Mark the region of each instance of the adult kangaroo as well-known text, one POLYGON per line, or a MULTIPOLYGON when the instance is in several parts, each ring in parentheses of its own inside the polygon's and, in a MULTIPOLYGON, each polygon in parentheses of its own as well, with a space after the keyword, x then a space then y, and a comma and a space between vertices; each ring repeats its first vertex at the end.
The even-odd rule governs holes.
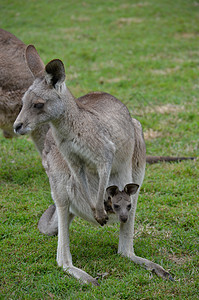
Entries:
POLYGON ((173 279, 160 265, 135 255, 133 245, 134 223, 138 194, 144 177, 146 158, 145 144, 140 123, 131 117, 128 110, 124 104, 114 97, 106 93, 96 92, 91 93, 77 99, 73 96, 64 83, 65 77, 64 65, 60 60, 56 59, 48 63, 44 69, 33 46, 29 46, 26 50, 26 59, 30 69, 35 77, 34 82, 23 97, 23 107, 14 124, 15 132, 22 135, 31 132, 43 124, 49 122, 51 128, 47 134, 44 147, 42 159, 50 183, 52 196, 56 205, 58 224, 58 238, 57 259, 58 265, 63 267, 66 271, 84 282, 98 285, 97 281, 84 271, 73 266, 69 245, 69 226, 73 218, 77 215, 96 225, 103 225, 110 222, 104 207, 104 202, 107 187, 115 185, 121 192, 126 185, 132 182, 140 187, 131 197, 131 209, 127 222, 120 222, 120 228, 118 253, 130 258, 134 262, 142 265, 147 269, 153 271, 160 277, 173 279))
MULTIPOLYGON (((34 78, 32 73, 27 65, 25 55, 26 50, 27 46, 20 40, 12 34, 0 28, 0 127, 3 131, 3 137, 10 138, 14 137, 13 124, 22 107, 22 97, 27 89, 34 82, 34 78)), ((41 154, 43 147, 46 133, 49 127, 47 124, 38 128, 31 132, 31 137, 39 152, 41 154)), ((40 58, 40 65, 42 64, 42 60, 40 58)))

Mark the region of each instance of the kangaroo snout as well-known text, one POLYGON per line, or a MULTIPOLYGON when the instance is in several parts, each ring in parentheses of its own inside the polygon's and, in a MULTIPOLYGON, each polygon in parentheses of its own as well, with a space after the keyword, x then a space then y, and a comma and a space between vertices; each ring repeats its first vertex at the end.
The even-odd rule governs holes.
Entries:
POLYGON ((17 123, 15 124, 14 122, 13 129, 14 127, 14 132, 17 134, 22 134, 20 132, 22 128, 23 124, 24 123, 19 122, 21 123, 17 123))
POLYGON ((23 135, 28 134, 31 130, 32 129, 28 126, 24 124, 26 123, 22 122, 16 120, 13 126, 14 131, 16 134, 23 135))
POLYGON ((128 219, 128 216, 124 215, 122 215, 121 217, 120 215, 120 220, 122 223, 126 223, 128 219))

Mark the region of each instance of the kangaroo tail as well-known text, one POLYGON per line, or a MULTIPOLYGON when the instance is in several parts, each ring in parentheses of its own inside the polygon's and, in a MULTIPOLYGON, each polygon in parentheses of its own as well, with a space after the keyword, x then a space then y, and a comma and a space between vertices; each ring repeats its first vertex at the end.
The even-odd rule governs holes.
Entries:
POLYGON ((146 161, 148 164, 152 164, 160 162, 180 162, 184 160, 193 160, 197 158, 193 157, 179 157, 163 156, 153 156, 147 155, 146 157, 146 161))
POLYGON ((38 224, 38 228, 40 232, 46 235, 51 235, 49 236, 56 235, 57 235, 58 231, 58 221, 57 217, 56 208, 55 204, 54 204, 50 206, 49 207, 43 214, 40 219, 38 224))

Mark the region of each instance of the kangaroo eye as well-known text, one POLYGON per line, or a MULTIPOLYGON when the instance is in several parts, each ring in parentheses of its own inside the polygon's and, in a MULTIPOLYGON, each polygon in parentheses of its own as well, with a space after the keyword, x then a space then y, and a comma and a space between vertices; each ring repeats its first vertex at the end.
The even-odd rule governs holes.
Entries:
POLYGON ((130 203, 127 207, 127 210, 130 210, 131 209, 131 205, 130 203))
POLYGON ((43 108, 44 104, 45 103, 35 103, 34 106, 34 108, 40 109, 43 108))
POLYGON ((114 204, 114 209, 119 209, 120 206, 118 204, 114 204))

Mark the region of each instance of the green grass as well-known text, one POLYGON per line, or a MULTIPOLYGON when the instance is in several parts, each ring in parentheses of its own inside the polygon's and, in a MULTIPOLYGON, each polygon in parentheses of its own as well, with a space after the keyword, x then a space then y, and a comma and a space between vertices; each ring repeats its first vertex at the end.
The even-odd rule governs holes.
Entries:
MULTIPOLYGON (((100 280, 100 287, 84 286, 57 267, 56 260, 57 237, 47 237, 40 234, 37 229, 37 223, 42 213, 52 202, 47 178, 42 167, 40 159, 30 139, 25 137, 6 141, 0 134, 0 166, 1 230, 1 287, 0 299, 198 299, 198 268, 199 230, 198 226, 199 202, 198 190, 199 186, 198 161, 188 161, 177 164, 159 164, 147 166, 145 178, 139 199, 136 217, 135 253, 163 265, 175 278, 176 282, 166 282, 156 277, 150 278, 150 274, 140 267, 117 255, 118 225, 102 228, 96 228, 77 218, 71 226, 71 249, 74 265, 83 269, 94 277, 107 272, 107 277, 100 280)), ((116 1, 110 0, 102 1, 80 0, 66 1, 48 1, 0 0, 0 27, 9 31, 28 44, 34 44, 45 63, 54 58, 61 58, 64 62, 67 74, 67 84, 76 98, 92 90, 102 90, 112 94, 124 102, 132 113, 142 124, 145 135, 148 154, 169 155, 198 156, 199 106, 198 94, 199 90, 199 32, 198 28, 199 2, 193 0, 159 1, 155 0, 145 1, 116 1)))

